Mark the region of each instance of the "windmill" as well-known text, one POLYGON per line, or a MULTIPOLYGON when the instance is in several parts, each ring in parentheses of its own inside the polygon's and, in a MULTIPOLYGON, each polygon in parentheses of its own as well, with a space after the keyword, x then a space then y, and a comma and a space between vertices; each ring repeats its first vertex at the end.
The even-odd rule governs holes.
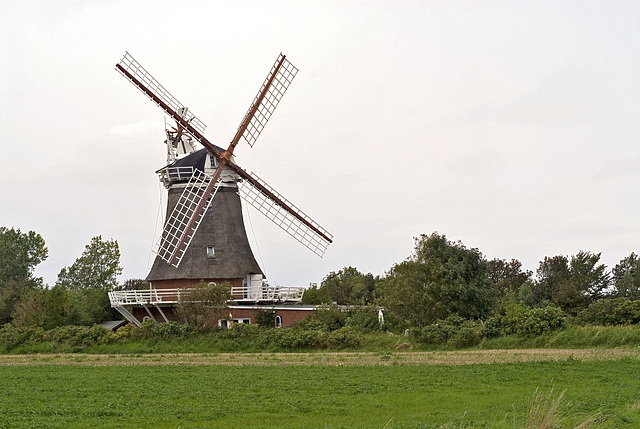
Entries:
POLYGON ((332 241, 332 235, 256 175, 245 170, 236 163, 232 152, 241 140, 253 146, 298 71, 283 54, 279 55, 244 117, 226 150, 211 143, 204 135, 205 125, 172 95, 127 52, 115 68, 175 121, 176 126, 166 130, 167 157, 168 165, 156 171, 169 191, 166 220, 161 238, 155 251, 157 255, 148 277, 153 289, 166 289, 185 286, 197 279, 209 281, 229 280, 233 286, 242 287, 241 299, 259 301, 265 294, 259 289, 262 285, 262 273, 250 249, 243 223, 239 196, 294 238, 321 258, 332 241), (195 142, 200 143, 204 148, 196 151, 195 142))

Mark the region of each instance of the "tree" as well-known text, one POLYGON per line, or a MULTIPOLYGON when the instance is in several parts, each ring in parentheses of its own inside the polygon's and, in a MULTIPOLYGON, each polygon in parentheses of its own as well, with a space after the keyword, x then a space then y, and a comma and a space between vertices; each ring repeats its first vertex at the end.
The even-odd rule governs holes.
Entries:
POLYGON ((176 307, 176 311, 179 317, 181 317, 185 323, 195 328, 204 329, 217 326, 217 320, 222 317, 227 306, 227 302, 232 299, 231 286, 228 282, 219 284, 202 282, 193 285, 191 289, 182 294, 176 307))
POLYGON ((101 236, 95 236, 85 248, 82 254, 70 267, 66 267, 61 270, 55 285, 67 292, 68 298, 66 305, 66 324, 88 325, 119 317, 111 307, 107 293, 118 288, 117 276, 123 272, 120 263, 120 253, 117 241, 111 239, 104 241, 101 236))
POLYGON ((56 286, 50 289, 46 288, 39 288, 32 290, 25 294, 16 306, 13 316, 13 322, 16 326, 33 327, 41 327, 45 329, 51 329, 66 324, 68 318, 66 306, 68 302, 68 291, 56 286))
POLYGON ((101 236, 95 236, 85 248, 81 256, 69 267, 63 268, 58 275, 56 284, 68 289, 76 290, 99 289, 106 292, 114 290, 118 285, 117 276, 122 273, 122 269, 120 265, 120 253, 117 241, 111 240, 103 241, 101 236))
POLYGON ((22 233, 19 229, 0 227, 0 325, 11 322, 16 306, 24 295, 30 291, 43 285, 43 279, 32 276, 36 266, 47 258, 48 252, 43 238, 33 231, 22 233))
POLYGON ((21 281, 42 282, 42 279, 37 279, 33 277, 33 271, 38 264, 45 260, 48 256, 48 250, 42 237, 33 231, 26 233, 22 233, 19 229, 0 227, 0 287, 9 282, 14 281, 21 281))
POLYGON ((133 279, 128 279, 123 282, 124 283, 117 288, 120 290, 145 290, 149 289, 149 282, 139 278, 131 278, 133 279))
POLYGON ((580 299, 576 302, 577 306, 585 307, 603 297, 610 284, 611 280, 606 265, 598 263, 601 257, 601 253, 594 254, 590 252, 580 251, 577 254, 572 256, 570 263, 570 275, 571 281, 578 292, 580 299))
POLYGON ((612 282, 615 289, 615 296, 621 298, 625 297, 635 300, 640 300, 640 260, 636 254, 632 252, 629 256, 621 260, 612 270, 612 282))
POLYGON ((331 298, 325 288, 320 288, 315 284, 310 287, 304 291, 301 303, 309 305, 324 304, 328 304, 332 302, 331 298))
POLYGON ((531 277, 533 273, 529 270, 523 271, 521 262, 515 259, 508 262, 506 260, 496 258, 487 262, 487 274, 491 283, 492 287, 500 298, 509 292, 517 295, 520 289, 531 277))
POLYGON ((419 326, 429 324, 454 314, 468 319, 485 317, 489 314, 493 302, 487 270, 487 263, 478 249, 469 249, 460 242, 452 242, 435 232, 430 235, 422 235, 415 239, 415 248, 413 254, 404 262, 394 265, 385 278, 376 284, 376 294, 378 302, 397 317, 405 321, 406 326, 419 326))
POLYGON ((329 297, 331 302, 335 302, 339 305, 364 305, 373 302, 373 293, 375 284, 375 280, 372 274, 363 274, 353 267, 346 267, 337 272, 330 272, 323 280, 321 284, 320 290, 324 290, 329 297))
POLYGON ((536 271, 536 280, 532 285, 532 300, 535 305, 542 307, 546 306, 554 302, 554 297, 558 299, 558 293, 568 281, 570 275, 569 271, 568 258, 562 255, 558 255, 550 258, 546 257, 539 263, 539 267, 536 271))
POLYGON ((546 257, 541 263, 537 271, 537 280, 534 284, 534 292, 536 304, 544 306, 554 302, 567 312, 574 313, 580 309, 585 308, 591 303, 604 296, 611 280, 604 264, 598 264, 601 253, 593 254, 589 252, 581 251, 569 258, 561 255, 550 258, 546 257))
POLYGON ((26 280, 18 281, 13 280, 5 283, 0 289, 0 326, 6 323, 12 322, 14 312, 17 305, 25 294, 34 289, 34 285, 30 282, 26 280))

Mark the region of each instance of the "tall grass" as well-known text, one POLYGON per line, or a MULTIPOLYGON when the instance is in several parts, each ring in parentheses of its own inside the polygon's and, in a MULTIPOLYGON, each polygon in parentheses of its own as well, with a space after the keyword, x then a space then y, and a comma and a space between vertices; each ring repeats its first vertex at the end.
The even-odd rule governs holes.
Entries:
MULTIPOLYGON (((525 425, 525 429, 553 429, 561 427, 561 422, 563 418, 560 408, 566 389, 556 397, 554 397, 552 388, 546 396, 537 390, 533 398, 532 403, 525 425)), ((594 424, 595 420, 599 413, 597 413, 592 416, 584 420, 575 426, 574 429, 588 429, 594 424)))
POLYGON ((640 346, 640 329, 639 325, 623 326, 580 326, 570 325, 564 329, 548 332, 536 337, 529 337, 514 335, 510 335, 483 340, 479 347, 486 349, 540 348, 589 348, 594 347, 611 348, 628 346, 633 347, 640 346))

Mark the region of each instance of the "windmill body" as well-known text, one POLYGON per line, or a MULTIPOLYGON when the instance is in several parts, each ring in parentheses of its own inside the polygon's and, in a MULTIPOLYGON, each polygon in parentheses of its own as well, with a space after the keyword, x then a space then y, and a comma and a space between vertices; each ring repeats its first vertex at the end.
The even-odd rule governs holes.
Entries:
MULTIPOLYGON (((220 185, 195 234, 178 267, 167 264, 163 259, 157 256, 146 280, 150 282, 152 289, 170 289, 189 286, 200 281, 211 282, 229 282, 235 290, 243 293, 237 298, 248 298, 255 295, 262 285, 263 274, 250 248, 243 219, 241 203, 237 185, 241 178, 229 168, 223 168, 220 180, 220 185)), ((206 174, 213 174, 217 166, 217 157, 203 148, 195 152, 176 160, 157 172, 168 191, 167 206, 167 218, 173 211, 194 168, 206 174)))
POLYGON ((266 307, 273 309, 278 324, 286 325, 313 312, 314 308, 291 307, 301 301, 304 288, 268 286, 249 245, 242 214, 241 198, 306 247, 321 257, 332 240, 331 234, 256 175, 249 173, 236 164, 233 154, 234 149, 241 139, 252 147, 298 71, 283 55, 279 55, 226 150, 212 144, 204 135, 205 125, 174 97, 126 52, 116 69, 164 111, 177 125, 167 132, 167 165, 156 172, 168 191, 167 216, 152 267, 146 279, 150 284, 149 291, 114 291, 109 294, 112 305, 131 322, 139 325, 143 318, 150 317, 157 321, 175 320, 174 305, 180 301, 180 292, 200 282, 229 282, 232 287, 233 302, 229 303, 230 314, 241 323, 250 323, 256 312, 266 307), (196 141, 205 147, 196 151, 196 141))

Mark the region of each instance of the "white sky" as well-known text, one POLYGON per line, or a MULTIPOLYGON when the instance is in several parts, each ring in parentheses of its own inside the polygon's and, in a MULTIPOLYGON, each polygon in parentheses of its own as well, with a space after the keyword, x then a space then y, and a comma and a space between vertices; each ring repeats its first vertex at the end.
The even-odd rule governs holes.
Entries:
POLYGON ((159 233, 158 209, 162 190, 154 173, 165 162, 163 113, 113 69, 126 49, 208 126, 205 135, 215 144, 226 146, 277 55, 282 51, 300 71, 253 150, 240 144, 236 151, 237 163, 261 177, 336 236, 335 241, 321 260, 251 209, 250 220, 260 248, 255 253, 272 284, 305 285, 347 265, 379 275, 411 254, 414 236, 435 231, 482 251, 488 258, 518 259, 532 271, 545 256, 576 254, 580 250, 602 252, 602 261, 611 267, 640 246, 640 3, 634 1, 284 1, 0 1, 0 90, 3 155, 0 159, 0 225, 38 231, 46 240, 51 256, 35 271, 52 286, 60 269, 73 263, 93 236, 117 239, 122 253, 123 279, 147 276, 153 241, 159 233))

